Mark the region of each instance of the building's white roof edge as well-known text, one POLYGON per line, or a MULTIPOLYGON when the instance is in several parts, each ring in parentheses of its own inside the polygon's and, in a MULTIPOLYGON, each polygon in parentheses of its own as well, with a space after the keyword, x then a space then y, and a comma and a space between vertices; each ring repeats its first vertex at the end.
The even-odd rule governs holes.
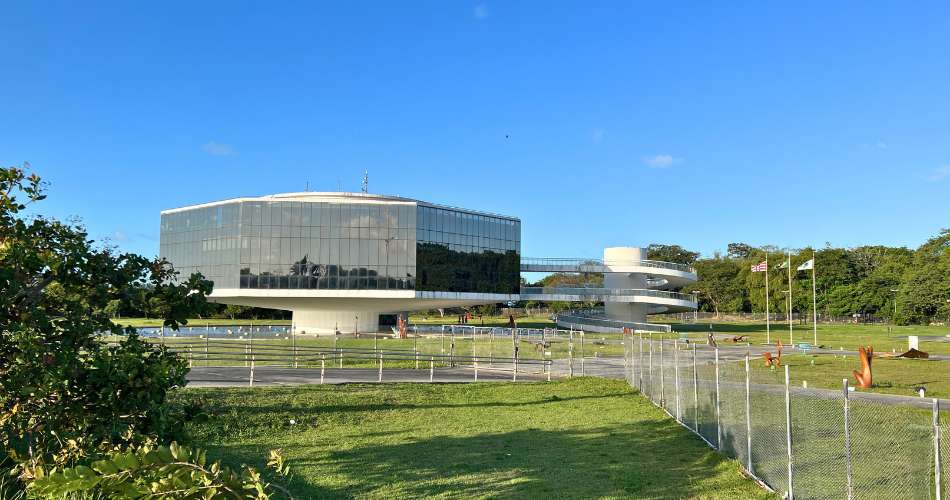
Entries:
POLYGON ((349 203, 411 204, 416 204, 428 207, 460 211, 480 215, 501 218, 520 222, 520 218, 490 212, 433 203, 397 196, 363 193, 341 192, 296 192, 294 193, 281 193, 256 197, 241 197, 163 210, 162 215, 241 202, 262 201, 338 202, 349 203))

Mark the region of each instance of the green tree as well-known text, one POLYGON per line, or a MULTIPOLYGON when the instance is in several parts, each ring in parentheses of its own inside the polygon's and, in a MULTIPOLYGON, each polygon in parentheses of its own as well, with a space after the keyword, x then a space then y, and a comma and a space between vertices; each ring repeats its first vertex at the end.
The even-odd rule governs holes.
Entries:
POLYGON ((15 167, 0 169, 0 360, 0 439, 6 452, 6 466, 13 465, 26 479, 41 464, 67 464, 102 449, 135 443, 148 436, 162 436, 173 430, 166 403, 168 389, 185 384, 186 364, 173 354, 142 341, 131 328, 116 327, 107 311, 116 300, 126 300, 138 289, 148 287, 149 299, 161 302, 165 325, 175 329, 204 304, 213 284, 196 274, 179 282, 169 263, 96 246, 80 225, 24 214, 28 206, 44 200, 43 185, 38 176, 15 167), (124 335, 119 345, 108 345, 100 340, 101 334, 124 335))
POLYGON ((906 271, 898 298, 898 322, 926 323, 950 315, 950 263, 950 229, 943 229, 939 235, 929 240, 915 252, 912 263, 906 271))
POLYGON ((744 303, 743 289, 739 277, 741 269, 741 261, 722 257, 717 254, 714 258, 698 260, 694 265, 700 278, 697 282, 689 286, 698 292, 701 308, 714 311, 718 317, 723 310, 731 312, 741 310, 744 303))
POLYGON ((696 261, 699 256, 699 252, 695 252, 687 250, 678 245, 654 244, 649 244, 647 251, 647 259, 675 263, 685 264, 689 265, 696 261))

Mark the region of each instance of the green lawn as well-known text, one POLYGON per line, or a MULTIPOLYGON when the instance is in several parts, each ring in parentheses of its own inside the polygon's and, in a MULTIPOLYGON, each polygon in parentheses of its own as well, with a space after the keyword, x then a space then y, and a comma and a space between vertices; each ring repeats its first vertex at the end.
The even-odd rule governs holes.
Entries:
MULTIPOLYGON (((907 335, 944 337, 950 334, 950 326, 910 326, 890 327, 886 325, 848 324, 818 324, 818 344, 837 349, 853 350, 862 345, 872 345, 876 352, 890 352, 894 350, 899 353, 907 350, 907 335)), ((712 331, 718 334, 747 335, 753 344, 764 343, 766 339, 766 327, 764 323, 739 322, 733 323, 710 323, 703 322, 695 324, 672 324, 674 332, 685 332, 696 337, 704 337, 708 332, 712 331)), ((921 339, 920 346, 922 350, 935 354, 950 354, 950 337, 946 343, 921 339)), ((804 342, 814 343, 812 325, 794 325, 794 339, 796 343, 804 342)), ((771 340, 781 339, 787 346, 790 339, 789 331, 787 323, 772 323, 771 340)))
MULTIPOLYGON (((926 360, 875 358, 872 363, 872 369, 874 386, 869 391, 910 396, 917 396, 916 387, 925 387, 927 397, 950 398, 950 362, 926 360)), ((809 387, 835 389, 842 389, 842 378, 848 378, 851 385, 856 384, 851 370, 861 370, 860 361, 857 356, 807 355, 789 355, 782 358, 783 363, 790 366, 790 383, 800 387, 806 382, 809 387)), ((752 369, 759 373, 758 381, 770 380, 777 384, 784 384, 784 370, 771 370, 765 366, 760 358, 751 363, 752 369)))
POLYGON ((186 389, 176 395, 178 400, 201 401, 211 416, 206 422, 189 424, 187 432, 213 456, 234 464, 246 462, 261 468, 268 449, 282 448, 295 474, 289 485, 299 498, 417 498, 421 497, 590 498, 762 498, 770 496, 741 474, 738 465, 721 457, 622 382, 587 377, 550 383, 429 385, 397 384, 244 389, 186 389))

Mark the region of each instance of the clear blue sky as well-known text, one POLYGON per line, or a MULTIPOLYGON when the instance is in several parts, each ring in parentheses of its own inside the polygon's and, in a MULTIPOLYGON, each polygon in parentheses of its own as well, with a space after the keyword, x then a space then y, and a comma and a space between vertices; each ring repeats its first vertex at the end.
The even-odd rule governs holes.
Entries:
POLYGON ((60 217, 80 215, 94 238, 111 237, 121 248, 156 255, 160 209, 238 196, 304 190, 358 190, 363 169, 370 171, 370 191, 516 215, 522 219, 524 256, 600 256, 603 246, 674 243, 709 254, 733 241, 784 246, 882 244, 916 246, 950 224, 950 5, 939 2, 765 2, 663 5, 632 2, 436 2, 279 2, 7 2, 0 7, 0 165, 28 162, 52 185, 42 211, 60 217))

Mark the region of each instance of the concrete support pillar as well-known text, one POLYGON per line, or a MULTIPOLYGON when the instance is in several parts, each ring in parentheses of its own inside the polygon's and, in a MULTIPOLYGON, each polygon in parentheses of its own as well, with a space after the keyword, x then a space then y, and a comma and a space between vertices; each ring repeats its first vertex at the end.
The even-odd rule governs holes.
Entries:
MULTIPOLYGON (((646 322, 649 305, 645 304, 606 302, 605 307, 606 318, 618 320, 637 322, 646 322)), ((625 265, 631 265, 646 258, 647 249, 636 247, 610 247, 604 249, 604 263, 609 267, 619 267, 625 265)), ((604 273, 604 287, 610 289, 643 289, 648 288, 646 284, 646 276, 641 274, 619 273, 604 273)))
POLYGON ((293 323, 297 333, 322 334, 334 334, 337 328, 343 333, 376 333, 379 329, 379 312, 366 311, 313 310, 297 309, 293 311, 293 323))

